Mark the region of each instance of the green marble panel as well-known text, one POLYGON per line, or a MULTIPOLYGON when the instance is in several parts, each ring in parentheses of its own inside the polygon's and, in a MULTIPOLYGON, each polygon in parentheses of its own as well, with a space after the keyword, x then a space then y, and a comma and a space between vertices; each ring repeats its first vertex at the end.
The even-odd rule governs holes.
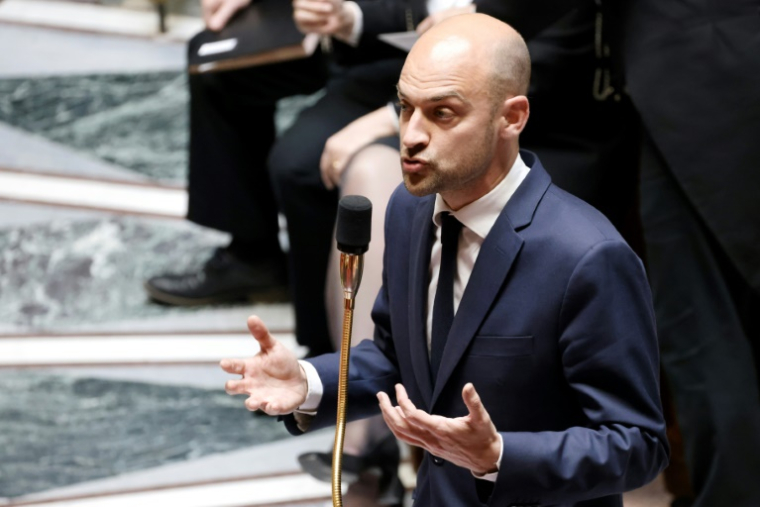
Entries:
POLYGON ((0 322, 22 326, 32 331, 61 330, 82 323, 93 323, 155 316, 188 314, 195 310, 157 305, 147 300, 142 284, 148 277, 168 271, 179 272, 199 269, 215 248, 226 243, 228 236, 186 223, 125 217, 105 217, 100 219, 64 220, 0 229, 0 322))
POLYGON ((60 76, 44 78, 0 80, 0 121, 36 134, 156 179, 184 183, 186 179, 188 125, 186 77, 181 72, 79 76, 60 76))
POLYGON ((0 497, 13 497, 86 481, 198 458, 209 454, 230 451, 287 437, 287 430, 273 418, 253 415, 243 408, 241 399, 226 395, 223 391, 96 379, 80 379, 18 370, 0 372, 0 497))
MULTIPOLYGON (((189 130, 188 107, 189 96, 186 74, 175 72, 111 74, 83 76, 62 76, 0 80, 0 121, 4 122, 104 160, 158 180, 186 184, 189 130)), ((300 111, 320 99, 322 92, 313 95, 288 97, 279 102, 275 119, 278 132, 282 132, 291 125, 300 111)))

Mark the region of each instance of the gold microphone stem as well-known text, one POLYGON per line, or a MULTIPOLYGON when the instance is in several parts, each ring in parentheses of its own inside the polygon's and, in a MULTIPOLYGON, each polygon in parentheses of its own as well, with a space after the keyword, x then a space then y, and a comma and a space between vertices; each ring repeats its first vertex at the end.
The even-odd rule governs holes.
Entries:
POLYGON ((350 353, 354 302, 354 298, 344 298, 344 315, 341 348, 341 365, 339 378, 337 419, 332 464, 332 495, 334 507, 343 507, 341 483, 342 461, 346 421, 346 402, 348 382, 348 369, 350 353))
POLYGON ((354 304, 355 299, 361 280, 363 268, 363 255, 340 253, 340 273, 344 294, 344 314, 341 347, 339 383, 338 390, 336 430, 332 464, 332 495, 334 507, 342 507, 342 492, 341 483, 342 461, 345 431, 349 364, 354 304))

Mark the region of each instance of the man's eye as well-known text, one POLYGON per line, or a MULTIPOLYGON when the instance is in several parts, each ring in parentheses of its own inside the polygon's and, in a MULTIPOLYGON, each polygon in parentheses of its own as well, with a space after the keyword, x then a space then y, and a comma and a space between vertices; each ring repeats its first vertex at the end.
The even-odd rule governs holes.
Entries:
POLYGON ((405 111, 408 110, 408 106, 406 104, 399 102, 396 103, 397 108, 401 111, 405 111))
POLYGON ((436 117, 444 119, 449 118, 453 116, 453 111, 447 108, 437 108, 434 113, 436 117))

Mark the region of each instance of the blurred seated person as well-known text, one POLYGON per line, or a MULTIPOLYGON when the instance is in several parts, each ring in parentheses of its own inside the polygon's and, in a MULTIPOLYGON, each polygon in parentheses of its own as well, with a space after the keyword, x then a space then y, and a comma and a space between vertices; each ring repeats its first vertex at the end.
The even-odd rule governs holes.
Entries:
MULTIPOLYGON (((232 235, 229 245, 218 249, 198 272, 167 274, 151 278, 144 284, 152 300, 171 305, 211 304, 250 298, 280 298, 287 290, 286 258, 278 241, 278 207, 271 186, 271 173, 285 172, 296 179, 318 175, 319 158, 327 138, 357 118, 381 106, 394 89, 405 53, 373 38, 363 40, 353 28, 357 9, 338 1, 295 0, 294 20, 302 32, 331 33, 331 55, 320 50, 308 58, 230 71, 189 75, 190 102, 189 191, 188 220, 232 235), (300 112, 293 126, 275 140, 274 116, 277 100, 297 94, 310 94, 324 88, 324 95, 313 105, 300 112)), ((314 272, 296 270, 290 282, 306 286, 306 305, 297 306, 296 337, 312 356, 333 350, 327 329, 323 299, 324 274, 338 193, 322 190, 326 195, 316 200, 308 195, 295 196, 305 205, 321 208, 305 225, 296 221, 288 226, 292 249, 305 248, 314 272), (309 293, 310 278, 320 279, 319 291, 309 293)), ((203 0, 203 15, 208 28, 219 31, 237 11, 247 6, 251 0, 203 0)))

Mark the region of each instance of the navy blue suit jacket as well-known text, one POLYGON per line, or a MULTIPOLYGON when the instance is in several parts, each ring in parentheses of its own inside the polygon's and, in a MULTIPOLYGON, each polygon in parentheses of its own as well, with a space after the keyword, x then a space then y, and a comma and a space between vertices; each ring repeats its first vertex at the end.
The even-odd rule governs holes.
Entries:
MULTIPOLYGON (((419 472, 414 505, 437 507, 482 505, 622 506, 621 492, 649 483, 667 465, 668 447, 659 397, 657 344, 650 292, 641 262, 604 217, 592 207, 554 186, 534 154, 521 152, 531 170, 505 208, 485 240, 452 325, 437 379, 431 380, 425 326, 434 197, 415 198, 399 186, 387 209, 383 286, 372 313, 376 324, 375 339, 352 348, 348 404, 350 420, 379 413, 376 392, 394 393, 393 384, 401 382, 418 408, 450 418, 468 414, 460 393, 466 383, 472 381, 504 442, 503 457, 497 482, 491 486, 474 478, 469 471, 426 454, 419 472)), ((325 393, 311 429, 335 424, 339 355, 333 354, 311 360, 324 383, 325 393)), ((285 420, 293 433, 298 431, 291 416, 285 420)))

